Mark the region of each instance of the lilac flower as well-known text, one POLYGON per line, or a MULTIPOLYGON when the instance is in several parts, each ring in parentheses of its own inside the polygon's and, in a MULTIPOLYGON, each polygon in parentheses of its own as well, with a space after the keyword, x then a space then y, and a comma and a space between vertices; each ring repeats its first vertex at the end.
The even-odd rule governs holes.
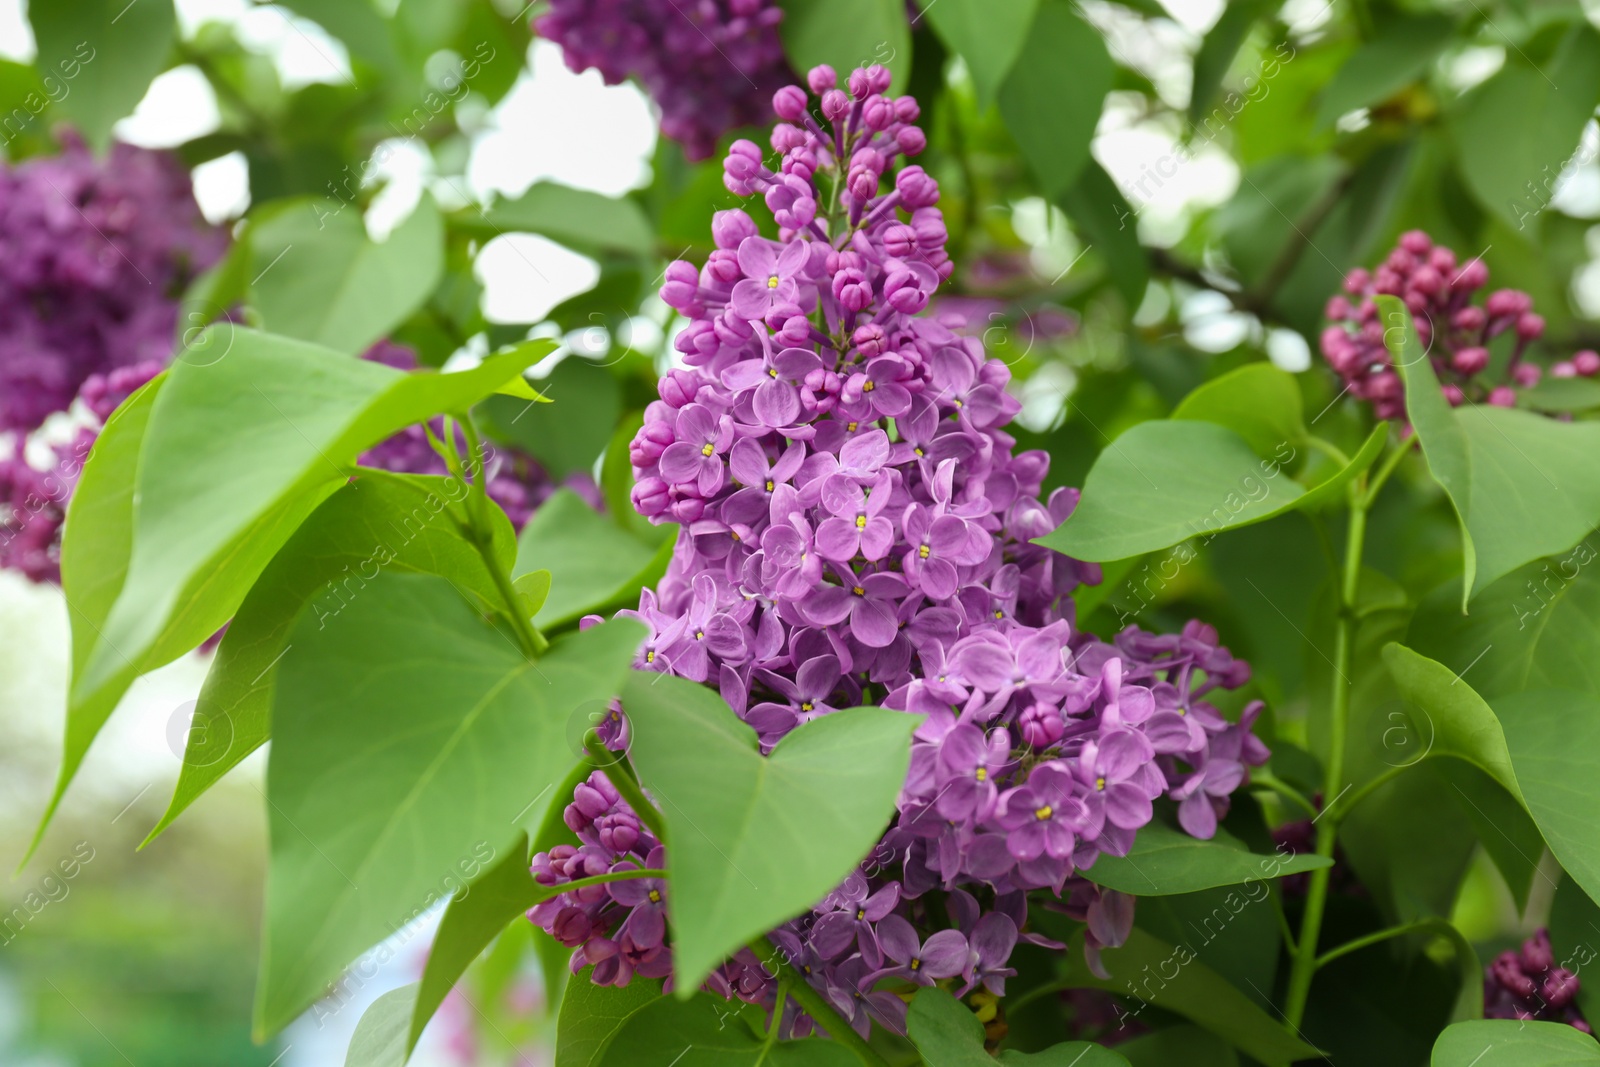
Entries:
POLYGON ((846 569, 837 572, 846 584, 824 586, 811 592, 800 602, 800 610, 810 622, 822 626, 832 626, 848 618, 850 634, 869 648, 882 648, 892 643, 897 633, 897 603, 907 592, 905 580, 893 573, 877 573, 858 578, 846 569))
POLYGON ((898 966, 887 968, 878 977, 893 976, 909 980, 919 985, 930 986, 938 979, 951 978, 962 973, 967 965, 968 942, 959 930, 945 929, 932 934, 925 942, 920 939, 911 923, 898 915, 890 914, 877 925, 877 936, 884 956, 898 966))
MULTIPOLYGON (((666 881, 659 878, 642 878, 616 881, 606 884, 611 897, 617 904, 632 910, 621 929, 640 947, 649 948, 662 945, 666 930, 666 881)), ((665 855, 663 847, 657 844, 651 851, 646 861, 646 868, 659 870, 665 867, 665 855)), ((639 869, 629 861, 614 866, 613 870, 639 869)))
POLYGON ((749 236, 739 244, 737 256, 744 278, 732 287, 730 307, 739 318, 747 320, 762 320, 777 307, 794 302, 799 292, 798 276, 809 257, 806 243, 798 241, 780 245, 760 236, 749 236))
POLYGON ((892 882, 868 896, 864 884, 856 896, 841 902, 842 909, 822 915, 813 929, 811 943, 824 958, 833 959, 842 954, 854 943, 866 964, 875 968, 883 966, 883 956, 875 926, 886 918, 900 902, 900 888, 899 883, 892 882))
POLYGON ((1090 810, 1079 792, 1079 787, 1071 771, 1059 762, 1053 761, 1038 765, 1030 773, 1025 783, 1010 790, 1002 797, 998 813, 998 823, 1007 831, 1006 848, 1016 859, 1026 861, 1036 859, 1044 853, 1057 860, 1071 857, 1077 844, 1077 835, 1093 828, 1090 810))
POLYGON ((767 669, 759 670, 757 677, 763 684, 786 698, 788 703, 767 701, 750 708, 745 718, 770 745, 799 725, 834 711, 827 701, 842 677, 839 659, 832 655, 822 655, 808 659, 799 669, 793 681, 767 669))
POLYGON ((843 475, 835 475, 825 482, 822 493, 824 506, 830 514, 817 529, 817 548, 825 558, 842 563, 847 562, 859 555, 870 562, 884 558, 894 544, 894 524, 881 514, 890 503, 892 480, 888 472, 881 472, 877 481, 867 488, 843 475))
POLYGON ((997 911, 988 913, 978 920, 969 936, 969 961, 965 971, 966 983, 958 993, 962 997, 979 983, 996 996, 1005 996, 1005 979, 1016 975, 1016 970, 1005 966, 1018 940, 1018 928, 1009 916, 997 911))
POLYGON ((998 800, 997 783, 1003 770, 1010 761, 1011 739, 1004 728, 993 731, 986 737, 981 729, 970 723, 959 723, 945 736, 939 750, 939 761, 935 781, 937 789, 936 807, 943 817, 959 822, 980 822, 987 818, 998 800))
POLYGON ((737 394, 749 392, 751 411, 758 423, 767 428, 775 429, 793 424, 803 411, 799 385, 812 373, 821 369, 822 361, 816 353, 808 349, 788 347, 759 362, 745 361, 735 364, 722 374, 722 384, 737 394))

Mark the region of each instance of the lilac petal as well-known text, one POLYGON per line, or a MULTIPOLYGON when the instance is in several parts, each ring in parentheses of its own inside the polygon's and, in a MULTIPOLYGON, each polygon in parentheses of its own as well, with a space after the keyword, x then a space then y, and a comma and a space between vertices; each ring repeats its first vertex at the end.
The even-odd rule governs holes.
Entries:
POLYGON ((1208 796, 1202 791, 1198 790, 1183 799, 1179 806, 1178 816, 1180 824, 1184 830, 1192 836, 1204 840, 1209 840, 1215 835, 1217 828, 1217 821, 1215 812, 1208 796))
POLYGON ((1120 781, 1132 775, 1139 766, 1149 761, 1154 755, 1153 746, 1142 732, 1124 729, 1113 729, 1101 736, 1095 766, 1096 773, 1109 780, 1120 781))
POLYGON ((944 929, 933 934, 922 947, 921 954, 922 965, 920 971, 925 976, 938 979, 954 977, 966 968, 968 956, 968 945, 966 937, 957 929, 944 929))
POLYGON ((1009 650, 992 643, 968 639, 959 642, 952 656, 952 661, 961 674, 975 686, 986 692, 997 692, 1009 685, 1015 666, 1009 650))
MULTIPOLYGON (((948 556, 958 552, 967 544, 969 537, 968 524, 958 516, 946 515, 939 518, 932 523, 927 540, 933 553, 940 556, 948 556)), ((911 538, 911 532, 907 529, 907 537, 911 538)))
POLYGON ((813 926, 809 943, 819 957, 825 960, 833 960, 846 951, 856 938, 856 924, 853 912, 839 911, 823 915, 813 926))
POLYGON ((867 898, 862 907, 866 920, 876 923, 890 913, 898 904, 900 897, 900 885, 896 882, 891 882, 867 898))
POLYGON ((1101 890, 1099 898, 1090 904, 1087 910, 1086 921, 1090 931, 1103 947, 1116 948, 1124 944, 1132 931, 1134 915, 1135 897, 1112 890, 1101 890))
POLYGON ((872 518, 860 532, 861 553, 868 561, 877 561, 887 556, 894 543, 894 530, 892 525, 886 518, 872 518))
POLYGON ((930 599, 942 601, 954 596, 958 586, 958 574, 954 565, 941 558, 931 558, 922 562, 917 572, 921 588, 930 599))
POLYGON ((714 457, 702 457, 700 461, 700 467, 696 484, 701 496, 707 498, 712 497, 723 485, 725 478, 725 471, 722 462, 714 457))
POLYGON ((627 921, 627 931, 639 947, 653 947, 662 943, 665 933, 665 923, 663 910, 659 907, 646 905, 635 909, 627 921))
POLYGON ((779 352, 772 362, 782 378, 793 380, 801 379, 812 371, 823 367, 822 359, 810 349, 798 348, 786 348, 779 352))
POLYGON ((1115 784, 1107 787, 1104 793, 1105 812, 1107 820, 1114 825, 1125 829, 1136 830, 1151 821, 1153 813, 1150 798, 1136 787, 1128 784, 1115 784))
POLYGON ((846 562, 854 558, 860 545, 860 532, 851 521, 839 517, 830 517, 823 522, 817 531, 816 546, 818 552, 828 559, 838 562, 846 562))
POLYGON ((909 964, 921 948, 916 932, 908 920, 896 914, 889 914, 878 922, 875 930, 880 946, 887 957, 901 964, 909 964))
POLYGON ((861 597, 856 599, 850 613, 851 629, 854 636, 870 648, 884 648, 891 644, 898 632, 898 625, 892 605, 886 601, 861 597))
POLYGON ((756 387, 753 404, 754 412, 763 425, 774 428, 791 425, 799 417, 801 410, 800 398, 794 386, 785 381, 768 378, 756 387))
POLYGON ((734 284, 728 306, 734 315, 743 320, 758 320, 763 318, 771 305, 771 293, 765 282, 747 279, 734 284))
POLYGON ((997 882, 1007 874, 1016 863, 1008 847, 1005 834, 979 834, 970 844, 965 859, 966 870, 974 877, 984 881, 997 882))
POLYGON ((856 598, 847 590, 841 587, 829 585, 811 592, 800 604, 801 611, 809 621, 818 626, 831 626, 841 622, 849 616, 856 598))
POLYGON ((830 655, 822 655, 807 660, 800 668, 796 676, 796 696, 806 701, 821 702, 826 699, 838 683, 842 675, 840 663, 837 657, 830 655))
POLYGON ((765 373, 760 360, 750 359, 737 362, 721 373, 721 383, 728 389, 738 393, 749 390, 770 379, 765 373))
POLYGON ((889 458, 890 447, 886 433, 880 429, 873 429, 854 438, 841 449, 839 458, 841 467, 857 474, 875 474, 889 458))
POLYGON ((740 243, 736 255, 740 268, 749 279, 760 279, 760 283, 764 289, 766 278, 776 273, 775 269, 779 261, 779 256, 773 241, 757 236, 745 237, 740 243))
POLYGON ((677 441, 665 449, 658 460, 662 478, 671 483, 680 484, 695 480, 699 475, 702 456, 700 448, 685 441, 677 441))
MULTIPOLYGON (((729 467, 735 480, 744 485, 764 490, 766 481, 769 477, 769 467, 761 446, 752 438, 743 438, 735 443, 729 454, 729 467)), ((762 496, 763 510, 765 509, 765 496, 762 496)))
POLYGON ((996 911, 985 914, 977 923, 971 934, 971 948, 976 952, 983 967, 989 969, 1001 967, 1006 963, 1015 947, 1019 935, 1016 923, 1009 916, 996 911))

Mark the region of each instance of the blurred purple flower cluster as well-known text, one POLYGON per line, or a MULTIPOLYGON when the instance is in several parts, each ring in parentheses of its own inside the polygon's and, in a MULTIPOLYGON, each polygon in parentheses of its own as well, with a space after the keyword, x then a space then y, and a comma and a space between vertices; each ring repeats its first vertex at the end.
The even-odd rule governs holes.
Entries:
MULTIPOLYGON (((1533 312, 1531 296, 1519 290, 1498 289, 1478 303, 1478 292, 1487 284, 1489 271, 1479 258, 1460 263, 1452 250, 1438 245, 1423 231, 1408 231, 1382 265, 1372 272, 1359 268, 1350 272, 1344 283, 1345 293, 1329 299, 1325 314, 1333 323, 1321 333, 1321 351, 1354 396, 1370 401, 1379 419, 1404 418, 1404 385, 1384 344, 1384 329, 1374 297, 1384 294, 1400 297, 1411 311, 1418 334, 1452 406, 1483 402, 1508 408, 1516 403, 1516 388, 1537 385, 1544 371, 1524 359, 1529 345, 1544 333, 1544 318, 1533 312), (1509 357, 1502 362, 1492 358, 1489 345, 1504 333, 1512 338, 1509 357)), ((1600 354, 1583 352, 1550 368, 1554 376, 1592 376, 1600 372, 1600 354)))
MULTIPOLYGON (((537 508, 559 487, 532 456, 507 446, 492 446, 485 458, 488 496, 504 509, 519 532, 537 508)), ((415 423, 360 455, 359 464, 403 474, 448 475, 447 464, 431 445, 425 427, 415 423)), ((382 339, 365 352, 362 357, 406 372, 416 369, 419 363, 412 349, 382 339)), ((598 510, 603 506, 598 489, 586 474, 570 477, 566 483, 598 510)), ((436 437, 444 434, 442 417, 430 422, 436 437)), ((457 444, 464 452, 466 443, 458 438, 457 444)))
POLYGON ((164 363, 173 351, 179 297, 192 278, 220 258, 228 243, 227 231, 205 224, 194 201, 188 174, 176 156, 116 143, 100 160, 74 137, 57 156, 37 158, 0 170, 0 430, 32 431, 51 413, 65 410, 88 377, 152 361, 164 363))
POLYGON ((27 438, 20 433, 0 434, 0 446, 11 453, 0 460, 0 569, 17 571, 32 581, 60 583, 60 537, 70 497, 101 428, 125 399, 161 372, 162 362, 152 360, 104 373, 91 374, 83 383, 77 398, 92 424, 80 427, 68 443, 45 446, 51 458, 43 467, 29 463, 27 438))
MULTIPOLYGON (((921 715, 896 821, 870 858, 810 914, 772 933, 772 940, 857 1029, 903 1029, 905 1001, 879 984, 910 988, 944 979, 1002 994, 1012 948, 1023 938, 1061 947, 1028 931, 1028 891, 1049 889, 1067 914, 1088 924, 1090 955, 1125 938, 1133 901, 1078 877, 1101 854, 1125 855, 1161 795, 1177 801, 1180 824, 1194 836, 1211 837, 1232 793, 1269 754, 1251 731, 1258 703, 1230 723, 1205 698, 1213 689, 1242 686, 1250 672, 1199 622, 1164 637, 1129 628, 1109 644, 1074 628, 1071 591, 1100 570, 1031 543, 1070 514, 1078 494, 1062 489, 1039 501, 1048 455, 1014 451, 1005 427, 1017 410, 1004 364, 923 311, 950 269, 936 183, 919 167, 894 162, 923 148, 914 100, 884 96, 890 76, 878 66, 852 72, 845 90, 824 66, 807 76, 831 130, 814 120, 805 90, 791 85, 775 94, 777 171, 752 142, 735 142, 725 164, 726 185, 738 195, 762 194, 781 228, 777 241, 762 236, 743 210, 720 211, 712 224, 717 248, 703 268, 671 264, 661 296, 691 321, 675 342, 686 366, 665 376, 631 448, 637 509, 653 521, 683 524, 668 573, 633 614, 651 629, 635 665, 714 685, 768 750, 801 724, 858 704, 877 704, 921 715)), ((604 984, 671 972, 659 883, 622 880, 558 896, 529 913, 604 984)), ((661 867, 660 847, 598 773, 566 811, 582 845, 536 856, 534 874, 545 885, 642 866, 661 867)), ((710 989, 770 1007, 777 982, 747 951, 712 975, 710 989)), ((601 739, 625 747, 625 722, 619 716, 601 739)))
POLYGON ((1486 969, 1484 1015, 1489 1018, 1567 1023, 1585 1033, 1593 1033, 1575 1001, 1581 983, 1576 972, 1557 965, 1547 931, 1541 928, 1522 944, 1520 951, 1507 950, 1496 957, 1486 969))
POLYGON ((783 13, 776 0, 552 0, 546 13, 535 21, 536 32, 562 46, 567 65, 576 72, 595 67, 609 85, 634 76, 660 108, 662 134, 681 143, 690 159, 707 159, 714 151, 718 137, 730 129, 767 120, 763 100, 792 77, 776 30, 783 13))

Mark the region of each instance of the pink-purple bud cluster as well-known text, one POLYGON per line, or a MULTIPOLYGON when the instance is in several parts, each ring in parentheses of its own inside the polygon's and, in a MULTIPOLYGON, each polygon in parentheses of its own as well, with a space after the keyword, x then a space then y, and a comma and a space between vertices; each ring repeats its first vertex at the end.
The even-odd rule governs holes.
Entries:
MULTIPOLYGON (((903 1029, 905 1000, 893 992, 948 979, 1001 994, 1019 939, 1060 946, 1028 930, 1028 892, 1045 889, 1090 930, 1089 949, 1121 943, 1132 922, 1132 899, 1094 886, 1078 875, 1102 853, 1126 854, 1157 797, 1171 797, 1188 832, 1209 838, 1232 793, 1268 752, 1251 731, 1259 704, 1231 723, 1205 698, 1213 689, 1242 686, 1250 672, 1199 622, 1166 637, 1129 628, 1110 644, 1074 628, 1072 591, 1100 570, 1031 543, 1069 515, 1078 493, 1061 489, 1039 500, 1049 460, 1044 452, 1017 452, 1004 428, 1017 411, 1005 365, 922 310, 951 271, 935 181, 900 158, 924 147, 913 100, 887 97, 888 74, 877 66, 853 72, 843 89, 825 66, 807 77, 823 122, 797 85, 776 93, 775 167, 753 142, 734 143, 724 166, 730 191, 763 196, 782 229, 773 241, 740 209, 720 212, 713 223, 717 248, 702 268, 671 265, 661 295, 690 321, 676 341, 684 366, 667 374, 631 448, 640 513, 682 525, 670 568, 633 614, 650 628, 634 665, 715 686, 768 750, 801 724, 860 704, 876 704, 921 715, 897 818, 872 855, 812 913, 771 933, 772 940, 854 1027, 903 1029)), ((563 895, 534 910, 533 920, 576 949, 573 969, 595 962, 594 980, 615 983, 668 969, 656 897, 625 881, 563 895)), ((567 813, 585 848, 540 854, 533 869, 547 886, 627 865, 660 867, 660 849, 597 775, 567 813)), ((770 1007, 777 982, 747 951, 711 976, 709 989, 770 1007)), ((625 748, 621 715, 604 743, 625 748)), ((804 1033, 811 1023, 791 1016, 785 1028, 804 1033)))
POLYGON ((1593 1033, 1576 1002, 1581 981, 1575 972, 1557 964, 1546 930, 1540 929, 1522 945, 1520 951, 1507 950, 1495 958, 1485 970, 1484 1013, 1487 1018, 1566 1023, 1586 1033, 1593 1033))
POLYGON ((188 174, 176 156, 115 143, 106 158, 98 159, 74 137, 59 154, 0 168, 0 430, 32 431, 52 413, 67 409, 86 378, 151 361, 165 363, 173 349, 179 298, 192 277, 219 259, 229 240, 225 231, 205 224, 194 201, 188 174))
POLYGON ((705 159, 713 153, 719 136, 736 127, 766 121, 763 100, 792 76, 777 31, 783 13, 776 0, 551 0, 548 11, 534 22, 537 33, 561 45, 568 66, 576 72, 595 67, 609 85, 634 77, 660 107, 662 134, 681 143, 690 159, 705 159))
MULTIPOLYGON (((1435 244, 1423 231, 1408 231, 1382 265, 1374 271, 1351 270, 1344 283, 1345 293, 1329 299, 1325 314, 1333 323, 1321 333, 1321 350, 1351 394, 1371 402, 1379 419, 1404 419, 1404 385, 1385 346, 1384 329, 1374 297, 1385 294, 1400 297, 1412 313, 1418 335, 1452 406, 1483 402, 1507 408, 1516 404, 1516 389, 1535 386, 1543 375, 1540 367, 1524 359, 1530 344, 1544 334, 1545 320, 1533 311, 1531 296, 1519 290, 1498 289, 1478 303, 1478 292, 1488 283, 1489 269, 1477 257, 1461 264, 1452 250, 1435 244), (1504 334, 1511 338, 1509 359, 1494 361, 1489 345, 1504 334)), ((1553 373, 1569 376, 1600 374, 1600 356, 1584 353, 1551 369, 1553 373)))

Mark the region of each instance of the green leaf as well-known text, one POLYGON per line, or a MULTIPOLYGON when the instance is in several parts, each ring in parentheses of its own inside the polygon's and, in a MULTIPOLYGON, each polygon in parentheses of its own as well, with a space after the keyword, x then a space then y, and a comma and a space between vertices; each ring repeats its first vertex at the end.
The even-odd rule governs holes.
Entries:
POLYGON ((768 1042, 753 1033, 737 1001, 728 1001, 698 993, 686 1001, 660 995, 624 1020, 610 1044, 590 1063, 595 1067, 634 1067, 659 1061, 664 1065, 676 1055, 675 1067, 860 1067, 860 1060, 846 1046, 825 1038, 768 1042))
POLYGON ((1210 110, 1237 55, 1254 25, 1273 6, 1263 0, 1235 0, 1225 5, 1217 22, 1207 33, 1194 60, 1189 115, 1191 125, 1199 126, 1204 115, 1210 110))
POLYGON ((779 0, 784 16, 778 27, 784 50, 794 70, 804 72, 821 63, 833 66, 842 84, 850 72, 863 65, 880 64, 892 71, 895 89, 902 89, 911 67, 911 42, 905 4, 897 0, 779 0))
POLYGON ((406 1042, 406 1029, 419 988, 414 983, 388 991, 372 1003, 363 1014, 352 1036, 345 1060, 345 1067, 404 1067, 410 1051, 406 1042))
MULTIPOLYGON (((64 522, 61 552, 62 586, 71 624, 72 678, 80 678, 87 668, 107 618, 126 579, 133 537, 134 481, 155 400, 168 379, 164 372, 132 395, 110 417, 92 447, 72 497, 64 522)), ((39 844, 66 787, 88 747, 121 698, 126 686, 95 694, 92 698, 68 704, 63 761, 55 789, 19 868, 25 866, 39 844)))
POLYGON ((464 972, 509 924, 524 918, 525 912, 550 893, 541 894, 531 875, 526 836, 519 836, 489 869, 470 882, 450 902, 436 932, 403 1034, 405 1051, 413 1050, 424 1028, 464 972))
POLYGON ((1170 1067, 1175 1063, 1182 1063, 1186 1067, 1240 1067, 1237 1053, 1224 1041, 1212 1034, 1195 1026, 1178 1026, 1158 1030, 1117 1046, 1118 1051, 1128 1060, 1131 1067, 1170 1067))
POLYGON ((1427 735, 1432 740, 1425 753, 1430 756, 1453 756, 1479 767, 1520 800, 1522 795, 1501 724, 1490 707, 1476 691, 1446 667, 1401 645, 1391 643, 1384 648, 1384 659, 1402 693, 1426 712, 1431 728, 1427 735))
MULTIPOLYGON (((1579 975, 1597 959, 1597 948, 1600 944, 1600 909, 1571 877, 1561 875, 1552 901, 1548 923, 1548 929, 1556 964, 1579 975)), ((1578 1005, 1586 1018, 1600 1014, 1600 989, 1591 984, 1580 984, 1577 994, 1578 1005)))
POLYGON ((1205 383, 1184 398, 1171 415, 1172 419, 1210 422, 1232 429, 1261 457, 1269 458, 1279 453, 1284 444, 1294 445, 1306 440, 1307 431, 1303 420, 1301 394, 1293 376, 1269 363, 1259 362, 1244 365, 1205 383))
POLYGON ((1347 483, 1370 467, 1387 440, 1387 424, 1378 425, 1349 465, 1309 490, 1282 473, 1281 464, 1295 457, 1292 446, 1278 453, 1278 459, 1261 459, 1238 433, 1210 422, 1157 420, 1137 424, 1107 445, 1089 472, 1078 507, 1061 527, 1035 542, 1080 559, 1094 561, 1118 560, 1264 520, 1297 509, 1315 506, 1338 496, 1347 483))
POLYGON ((1387 344, 1404 378, 1408 411, 1434 478, 1446 489, 1461 521, 1466 562, 1462 607, 1487 585, 1529 561, 1569 550, 1600 523, 1600 468, 1590 460, 1600 449, 1600 422, 1563 423, 1524 411, 1477 405, 1451 410, 1442 396, 1430 359, 1426 357, 1408 313, 1396 297, 1378 297, 1387 344))
POLYGON ((1196 960, 1194 951, 1185 944, 1171 945, 1135 927, 1126 943, 1120 948, 1102 950, 1102 961, 1112 977, 1108 980, 1095 977, 1084 960, 1082 934, 1073 939, 1062 959, 1065 988, 1094 988, 1140 999, 1184 1017, 1220 1037, 1267 1067, 1287 1067, 1295 1060, 1317 1057, 1317 1050, 1300 1039, 1205 964, 1196 960))
POLYGON ((1140 305, 1148 284, 1149 271, 1147 254, 1139 241, 1135 213, 1115 183, 1099 163, 1091 158, 1084 165, 1073 185, 1058 197, 1058 202, 1100 258, 1114 286, 1131 310, 1140 305))
POLYGON ((1453 582, 1424 597, 1411 624, 1406 644, 1469 678, 1475 690, 1491 701, 1502 695, 1532 688, 1570 689, 1600 695, 1600 661, 1593 653, 1600 644, 1600 569, 1589 565, 1597 558, 1594 537, 1579 543, 1567 556, 1526 564, 1485 588, 1474 600, 1472 614, 1462 615, 1453 582))
POLYGON ((443 577, 382 575, 346 606, 339 625, 318 631, 316 619, 303 616, 290 637, 297 649, 280 664, 272 714, 274 741, 267 773, 271 851, 255 1029, 262 1037, 282 1027, 309 1004, 357 953, 408 923, 459 887, 458 871, 487 847, 499 856, 521 838, 520 816, 566 775, 578 756, 566 745, 566 723, 576 708, 614 695, 643 633, 631 620, 612 622, 558 641, 536 663, 527 660, 505 634, 483 620, 443 577))
POLYGON ((550 572, 550 590, 534 620, 541 629, 555 629, 592 613, 601 613, 621 607, 637 607, 640 590, 655 583, 664 572, 676 539, 668 539, 659 546, 645 544, 590 507, 575 491, 563 489, 554 494, 534 513, 520 535, 515 571, 520 575, 539 567, 550 572))
POLYGON ((1600 1042, 1567 1024, 1513 1020, 1479 1020, 1453 1024, 1441 1033, 1432 1050, 1431 1067, 1589 1067, 1600 1064, 1600 1042))
POLYGON ((627 986, 620 988, 596 985, 591 980, 592 969, 572 977, 562 1002, 557 1027, 554 1067, 599 1067, 616 1037, 629 1020, 645 1008, 663 999, 661 980, 636 977, 627 986))
POLYGON ((1084 878, 1101 886, 1137 896, 1163 896, 1189 893, 1210 888, 1275 878, 1332 865, 1328 858, 1307 854, 1257 854, 1221 829, 1213 840, 1201 840, 1157 821, 1140 828, 1128 857, 1101 856, 1092 867, 1081 872, 1084 878))
POLYGON ((122 0, 76 0, 70 3, 42 0, 28 5, 28 15, 36 42, 35 69, 55 87, 66 86, 66 91, 52 106, 70 121, 97 151, 107 148, 113 123, 132 112, 157 74, 164 68, 176 29, 172 0, 148 0, 134 5, 122 0))
POLYGON ((616 381, 607 369, 579 357, 565 358, 547 378, 535 383, 542 396, 553 402, 546 406, 502 396, 493 397, 484 406, 491 427, 501 438, 532 453, 555 479, 576 471, 588 472, 609 442, 621 411, 621 393, 616 381))
POLYGON ((1592 378, 1558 378, 1547 374, 1533 388, 1518 390, 1518 405, 1531 410, 1552 413, 1590 412, 1600 407, 1600 381, 1592 378))
POLYGON ((1317 113, 1317 126, 1330 127, 1345 113, 1383 102, 1422 77, 1454 36, 1455 22, 1446 16, 1432 14, 1393 19, 1384 23, 1373 39, 1361 45, 1343 64, 1321 92, 1317 113))
POLYGON ((482 210, 466 209, 451 218, 452 227, 485 240, 511 231, 539 234, 573 249, 590 254, 614 252, 641 257, 652 257, 655 249, 655 236, 650 220, 635 199, 610 197, 550 181, 539 181, 515 199, 498 199, 482 210))
POLYGON ((430 196, 424 195, 411 215, 379 244, 369 239, 358 208, 339 201, 296 198, 255 215, 249 230, 251 297, 266 330, 314 343, 356 355, 389 333, 419 308, 439 283, 444 270, 443 221, 430 196))
POLYGON ((888 709, 860 708, 836 712, 800 726, 762 758, 755 735, 713 690, 675 677, 635 671, 626 685, 623 698, 633 736, 632 756, 642 783, 654 796, 666 821, 675 971, 679 992, 693 991, 716 965, 751 938, 805 912, 836 886, 868 854, 889 821, 909 763, 909 738, 918 718, 888 709))
MULTIPOLYGON (((289 633, 309 604, 321 630, 336 623, 341 611, 383 570, 441 575, 490 604, 498 604, 499 592, 477 549, 460 535, 468 516, 461 505, 468 487, 453 478, 407 475, 364 469, 360 477, 332 494, 293 535, 252 586, 224 635, 195 707, 179 778, 169 809, 145 841, 147 845, 200 795, 269 738, 276 666, 288 652, 289 633)), ((514 556, 515 535, 503 512, 495 510, 494 553, 506 568, 514 556)))
POLYGON ((948 48, 961 55, 971 75, 979 110, 988 108, 1024 46, 1039 0, 1019 0, 1001 5, 987 4, 979 0, 941 0, 923 9, 923 13, 948 48))
MULTIPOLYGON (((356 455, 403 427, 443 411, 461 411, 537 359, 537 348, 490 357, 475 369, 453 374, 401 371, 224 323, 207 329, 170 369, 147 417, 134 483, 137 510, 117 524, 132 525, 131 548, 116 527, 96 536, 96 548, 74 559, 68 595, 79 602, 81 632, 74 634, 75 659, 62 767, 41 833, 98 731, 134 678, 193 649, 227 622, 269 560, 320 502, 345 483, 356 455)), ((89 492, 71 508, 100 509, 99 492, 89 492)), ((136 461, 119 448, 123 478, 136 461)))
POLYGON ((1600 100, 1600 33, 1581 21, 1572 27, 1549 60, 1539 67, 1515 53, 1501 70, 1466 94, 1447 117, 1460 159, 1460 174, 1483 206, 1519 231, 1548 205, 1555 179, 1568 159, 1578 150, 1581 134, 1600 100))
POLYGON ((1090 157, 1088 148, 1101 114, 1103 99, 1112 86, 1114 66, 1100 34, 1076 14, 1069 0, 1038 0, 1038 9, 1022 49, 999 91, 1000 112, 1044 194, 1051 198, 1072 187, 1090 157))
POLYGON ((972 1012, 942 988, 932 987, 920 990, 910 1002, 906 1020, 907 1035, 929 1067, 981 1067, 994 1061, 984 1048, 985 1035, 983 1026, 972 1012))
POLYGON ((552 576, 550 570, 537 570, 521 575, 514 580, 513 587, 522 599, 522 606, 525 614, 530 618, 538 614, 548 597, 552 583, 552 576))

